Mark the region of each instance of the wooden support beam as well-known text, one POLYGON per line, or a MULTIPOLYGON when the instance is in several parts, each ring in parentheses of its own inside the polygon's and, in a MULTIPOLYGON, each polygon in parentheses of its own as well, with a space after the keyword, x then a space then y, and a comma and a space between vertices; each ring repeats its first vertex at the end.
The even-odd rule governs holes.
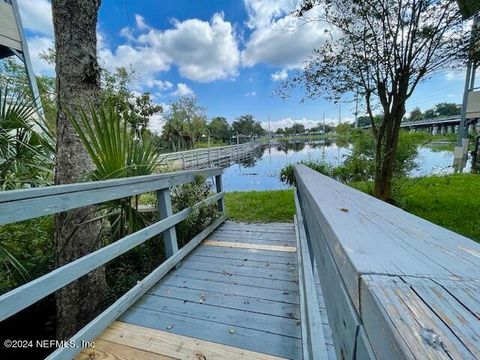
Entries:
POLYGON ((289 246, 267 245, 247 243, 231 242, 223 241, 209 240, 204 241, 204 245, 235 248, 245 249, 262 250, 274 251, 285 252, 296 252, 296 247, 289 246))
MULTIPOLYGON (((216 175, 215 178, 216 192, 218 193, 223 192, 223 188, 222 177, 221 175, 216 175)), ((223 198, 218 201, 218 211, 223 213, 224 211, 224 200, 223 198)))
MULTIPOLYGON (((167 189, 159 190, 157 192, 157 200, 158 208, 160 215, 160 219, 164 219, 169 217, 173 215, 172 205, 171 200, 170 191, 167 187, 167 189)), ((165 257, 168 258, 178 251, 178 245, 175 226, 173 226, 165 230, 162 234, 164 243, 165 251, 165 257)))

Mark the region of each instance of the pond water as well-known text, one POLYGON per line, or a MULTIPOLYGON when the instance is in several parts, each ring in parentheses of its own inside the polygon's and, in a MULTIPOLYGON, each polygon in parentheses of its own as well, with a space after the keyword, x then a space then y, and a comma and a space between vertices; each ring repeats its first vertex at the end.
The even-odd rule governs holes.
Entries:
MULTIPOLYGON (((234 164, 225 169, 223 177, 225 191, 275 190, 289 188, 280 181, 280 170, 288 164, 294 164, 303 160, 323 160, 334 166, 340 165, 344 160, 344 156, 350 153, 352 146, 347 143, 337 143, 327 140, 289 143, 278 145, 266 145, 254 151, 251 158, 242 161, 234 164)), ((411 176, 418 177, 433 174, 452 173, 453 151, 439 150, 429 147, 420 147, 416 161, 418 167, 411 172, 411 176)), ((468 164, 466 170, 470 169, 468 164)))

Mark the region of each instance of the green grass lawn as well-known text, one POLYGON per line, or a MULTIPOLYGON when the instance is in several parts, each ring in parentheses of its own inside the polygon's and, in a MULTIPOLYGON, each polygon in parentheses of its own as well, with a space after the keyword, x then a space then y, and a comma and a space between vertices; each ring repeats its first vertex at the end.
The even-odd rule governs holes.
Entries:
POLYGON ((417 179, 411 179, 401 184, 395 192, 394 196, 399 206, 409 212, 449 229, 466 236, 480 243, 480 175, 468 174, 456 174, 447 176, 434 176, 417 179))
MULTIPOLYGON (((395 185, 394 199, 397 205, 405 210, 432 222, 480 242, 480 175, 468 174, 456 174, 445 176, 436 176, 398 181, 395 185)), ((237 192, 227 193, 225 199, 228 218, 236 221, 255 222, 291 222, 295 213, 293 190, 282 190, 278 191, 267 191, 237 192)), ((355 187, 367 192, 371 189, 371 184, 357 183, 355 187)))
POLYGON ((263 191, 233 192, 227 193, 225 197, 225 202, 228 218, 235 221, 252 222, 261 222, 265 223, 272 222, 293 222, 293 217, 295 213, 293 190, 280 190, 276 191, 263 191))

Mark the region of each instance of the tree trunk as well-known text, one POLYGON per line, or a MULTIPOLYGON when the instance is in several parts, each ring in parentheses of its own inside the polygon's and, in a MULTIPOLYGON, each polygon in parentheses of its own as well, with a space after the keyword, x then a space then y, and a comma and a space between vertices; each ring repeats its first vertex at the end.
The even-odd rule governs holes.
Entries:
MULTIPOLYGON (((84 106, 98 98, 100 77, 96 54, 96 32, 97 18, 100 0, 52 0, 52 8, 55 37, 57 93, 58 104, 57 125, 57 142, 55 184, 63 184, 79 182, 85 174, 92 170, 93 165, 87 152, 66 116, 66 108, 75 111, 75 106, 84 106)), ((103 267, 83 277, 56 293, 57 317, 57 339, 69 338, 101 311, 101 307, 107 287, 103 267)), ((61 266, 94 251, 99 245, 100 225, 99 221, 84 223, 95 216, 95 207, 86 207, 57 215, 55 219, 55 266, 61 266)))
POLYGON ((390 201, 391 199, 392 182, 397 150, 399 135, 401 121, 405 113, 405 110, 400 109, 394 114, 385 115, 384 121, 387 121, 387 126, 382 138, 380 133, 376 140, 376 167, 375 172, 374 195, 378 198, 384 201, 390 201))

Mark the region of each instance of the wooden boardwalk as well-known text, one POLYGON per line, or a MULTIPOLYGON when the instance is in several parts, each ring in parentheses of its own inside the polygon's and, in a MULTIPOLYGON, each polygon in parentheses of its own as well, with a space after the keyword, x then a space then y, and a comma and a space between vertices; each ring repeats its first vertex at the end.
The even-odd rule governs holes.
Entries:
MULTIPOLYGON (((95 350, 84 350, 78 359, 90 359, 94 353, 98 359, 154 359, 165 358, 212 359, 270 359, 279 358, 302 359, 298 273, 294 225, 281 223, 267 224, 241 224, 227 221, 194 250, 172 271, 155 285, 136 303, 96 339, 95 350)), ((329 354, 334 359, 333 345, 324 307, 322 310, 324 330, 329 354)), ((318 304, 325 304, 320 292, 318 304)))

